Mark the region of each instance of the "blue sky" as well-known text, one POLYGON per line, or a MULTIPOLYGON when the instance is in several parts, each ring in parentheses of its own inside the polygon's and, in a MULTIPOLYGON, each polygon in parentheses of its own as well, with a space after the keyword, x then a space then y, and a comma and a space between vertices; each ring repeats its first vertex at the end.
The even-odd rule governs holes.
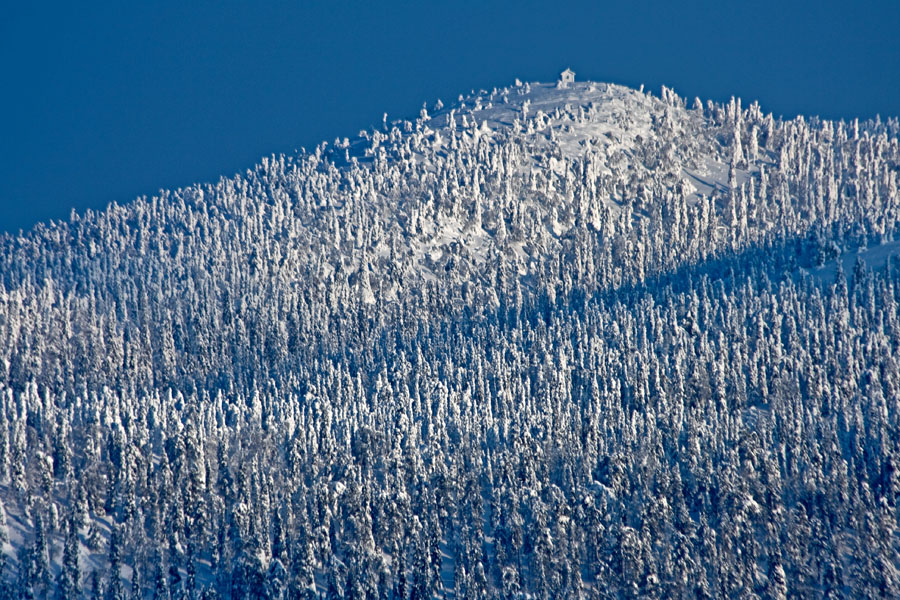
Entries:
POLYGON ((737 2, 724 1, 536 2, 429 2, 269 1, 264 2, 135 0, 128 2, 23 2, 5 7, 0 30, 0 231, 17 231, 48 219, 67 219, 72 207, 81 211, 200 181, 212 181, 252 166, 260 157, 351 135, 380 121, 384 111, 394 117, 414 117, 423 101, 454 99, 460 92, 509 84, 514 80, 551 80, 568 65, 582 78, 658 88, 663 83, 686 96, 726 100, 732 95, 759 100, 765 110, 789 117, 802 113, 838 118, 900 116, 900 3, 895 1, 737 2))

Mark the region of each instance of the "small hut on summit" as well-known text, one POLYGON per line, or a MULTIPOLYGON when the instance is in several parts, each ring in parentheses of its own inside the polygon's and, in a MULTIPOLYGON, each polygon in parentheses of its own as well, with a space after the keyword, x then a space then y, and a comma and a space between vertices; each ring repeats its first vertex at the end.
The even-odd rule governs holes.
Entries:
POLYGON ((574 79, 575 73, 571 69, 567 68, 560 74, 557 88, 567 88, 570 84, 574 83, 574 79))

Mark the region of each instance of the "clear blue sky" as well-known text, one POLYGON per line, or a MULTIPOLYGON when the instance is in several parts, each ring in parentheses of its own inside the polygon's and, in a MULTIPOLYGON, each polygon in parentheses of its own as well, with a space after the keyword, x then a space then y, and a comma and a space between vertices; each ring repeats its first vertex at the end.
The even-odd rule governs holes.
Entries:
POLYGON ((261 157, 344 136, 380 122, 383 112, 395 117, 414 117, 423 101, 455 98, 460 92, 509 84, 514 80, 553 80, 560 69, 570 65, 579 77, 658 89, 664 83, 685 96, 724 100, 735 94, 778 115, 814 114, 836 118, 900 116, 900 3, 895 0, 741 1, 529 1, 379 2, 134 0, 123 2, 7 2, 0 24, 0 231, 16 231, 46 219, 67 219, 71 209, 101 208, 113 201, 124 203, 139 195, 230 175, 253 165, 261 157))

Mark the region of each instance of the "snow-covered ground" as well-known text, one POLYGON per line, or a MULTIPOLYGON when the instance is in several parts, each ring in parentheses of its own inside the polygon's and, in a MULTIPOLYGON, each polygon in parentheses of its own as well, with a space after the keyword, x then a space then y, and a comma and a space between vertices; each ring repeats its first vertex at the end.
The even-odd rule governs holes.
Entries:
POLYGON ((861 260, 867 269, 873 271, 883 269, 891 259, 900 255, 900 241, 890 241, 875 246, 859 248, 851 252, 842 253, 839 257, 828 261, 821 266, 803 270, 807 274, 825 283, 833 283, 837 275, 838 268, 842 269, 845 277, 849 278, 853 276, 857 263, 861 260))

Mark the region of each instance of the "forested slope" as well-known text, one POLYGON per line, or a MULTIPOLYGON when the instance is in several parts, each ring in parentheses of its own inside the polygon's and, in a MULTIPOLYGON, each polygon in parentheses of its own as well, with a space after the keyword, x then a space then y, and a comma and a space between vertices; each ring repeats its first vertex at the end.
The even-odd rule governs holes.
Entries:
POLYGON ((900 495, 900 265, 889 257, 900 221, 898 121, 778 120, 754 105, 687 102, 665 87, 660 97, 605 83, 519 84, 423 108, 420 116, 290 156, 271 156, 242 174, 81 215, 0 240, 0 493, 5 543, 0 596, 144 598, 447 597, 895 597, 900 594, 898 514, 900 495))

